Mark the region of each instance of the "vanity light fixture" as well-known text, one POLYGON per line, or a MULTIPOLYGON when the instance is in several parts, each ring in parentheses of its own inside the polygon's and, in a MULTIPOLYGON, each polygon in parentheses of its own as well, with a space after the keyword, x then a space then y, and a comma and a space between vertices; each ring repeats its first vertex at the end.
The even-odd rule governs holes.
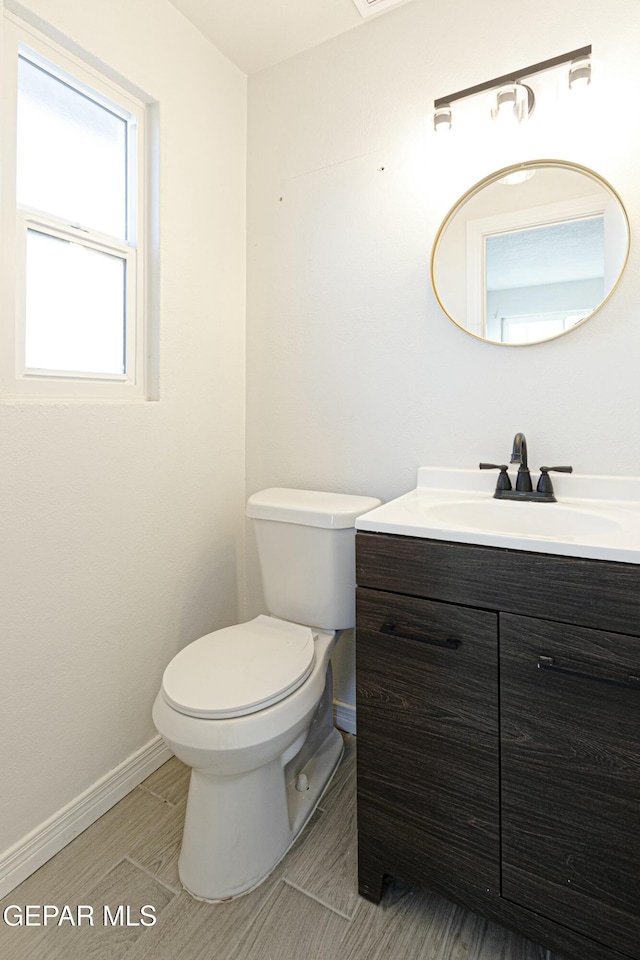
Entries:
POLYGON ((452 104, 485 92, 491 92, 491 117, 501 123, 503 119, 517 123, 529 118, 534 108, 536 100, 533 88, 523 81, 541 73, 570 65, 568 80, 570 89, 579 86, 587 86, 591 81, 591 44, 555 57, 439 98, 434 101, 434 129, 439 132, 444 129, 449 129, 452 124, 452 104), (448 115, 442 114, 446 110, 448 115))
POLYGON ((434 111, 433 122, 435 132, 450 131, 452 120, 452 114, 450 106, 446 105, 439 108, 434 111))
POLYGON ((592 76, 592 63, 590 57, 578 59, 573 62, 570 67, 568 77, 568 82, 570 90, 580 89, 584 89, 590 85, 592 76))

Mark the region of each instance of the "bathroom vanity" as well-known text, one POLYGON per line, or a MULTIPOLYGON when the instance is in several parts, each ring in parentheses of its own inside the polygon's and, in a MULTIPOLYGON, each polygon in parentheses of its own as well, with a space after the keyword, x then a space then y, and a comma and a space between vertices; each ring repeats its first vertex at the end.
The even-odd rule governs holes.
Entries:
MULTIPOLYGON (((604 556, 633 557, 629 529, 636 521, 637 505, 621 502, 626 546, 616 553, 611 532, 541 539, 532 534, 512 538, 507 534, 417 521, 411 496, 399 500, 408 521, 393 524, 388 504, 361 519, 357 536, 357 689, 359 886, 361 896, 378 902, 385 874, 422 885, 516 930, 570 960, 640 960, 640 564, 604 556)), ((577 507, 589 514, 594 502, 585 500, 577 507)), ((557 505, 535 504, 536 511, 553 510, 557 505)), ((467 493, 457 499, 474 502, 467 493)))

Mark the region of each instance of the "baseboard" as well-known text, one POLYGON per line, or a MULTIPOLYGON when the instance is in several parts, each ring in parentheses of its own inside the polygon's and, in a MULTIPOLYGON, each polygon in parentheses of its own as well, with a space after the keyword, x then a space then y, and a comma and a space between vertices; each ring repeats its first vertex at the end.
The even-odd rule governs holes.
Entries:
POLYGON ((338 700, 334 700, 334 711, 335 725, 340 729, 355 736, 356 732, 356 710, 355 706, 338 700))
POLYGON ((171 757, 172 753, 158 735, 139 750, 52 817, 0 856, 0 900, 65 846, 171 757))

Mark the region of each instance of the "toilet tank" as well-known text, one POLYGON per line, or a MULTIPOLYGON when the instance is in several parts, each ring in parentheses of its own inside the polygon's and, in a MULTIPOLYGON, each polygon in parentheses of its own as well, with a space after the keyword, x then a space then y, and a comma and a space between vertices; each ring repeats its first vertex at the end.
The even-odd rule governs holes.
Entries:
POLYGON ((331 630, 344 629, 355 625, 355 518, 382 503, 376 498, 283 488, 271 488, 252 495, 247 502, 247 514, 254 522, 265 602, 269 613, 285 620, 331 630))

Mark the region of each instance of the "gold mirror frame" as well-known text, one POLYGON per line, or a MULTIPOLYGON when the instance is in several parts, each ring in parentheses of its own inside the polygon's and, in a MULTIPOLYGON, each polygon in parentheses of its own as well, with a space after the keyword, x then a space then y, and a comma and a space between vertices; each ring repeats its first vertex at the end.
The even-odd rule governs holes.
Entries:
MULTIPOLYGON (((619 195, 610 183, 594 171, 584 166, 568 161, 544 159, 524 162, 503 168, 489 175, 471 187, 451 208, 440 225, 433 244, 430 263, 430 278, 433 291, 440 308, 452 323, 468 335, 483 342, 500 346, 530 346, 555 340, 581 326, 595 315, 609 300, 617 288, 629 259, 630 245, 630 227, 627 212, 619 195), (625 251, 616 277, 600 302, 590 312, 567 329, 544 338, 520 343, 512 343, 488 337, 475 332, 459 321, 445 305, 436 281, 436 261, 447 229, 463 207, 483 190, 512 174, 551 168, 561 169, 578 173, 588 178, 604 189, 617 204, 625 231, 625 251)), ((465 271, 464 281, 466 290, 467 277, 465 271)), ((466 271, 466 264, 461 264, 461 269, 466 271)))

